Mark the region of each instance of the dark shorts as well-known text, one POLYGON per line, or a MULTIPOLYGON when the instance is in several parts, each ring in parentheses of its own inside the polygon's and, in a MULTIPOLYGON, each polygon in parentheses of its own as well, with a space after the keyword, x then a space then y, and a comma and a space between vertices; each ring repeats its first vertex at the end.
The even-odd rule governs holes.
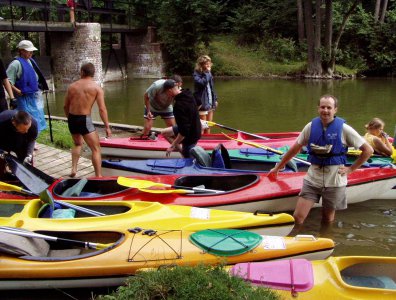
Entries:
POLYGON ((93 124, 92 120, 90 116, 82 115, 77 115, 69 114, 68 117, 68 124, 69 130, 71 134, 78 134, 85 135, 95 131, 95 128, 93 124))
POLYGON ((321 188, 313 186, 311 183, 304 179, 303 186, 299 194, 299 196, 305 199, 314 201, 315 203, 319 203, 322 197, 322 207, 337 210, 342 210, 347 208, 346 190, 346 186, 336 187, 321 187, 321 188))
MULTIPOLYGON (((156 117, 159 116, 163 119, 169 119, 174 118, 173 112, 155 112, 151 111, 151 112, 153 116, 152 120, 155 120, 156 117)), ((144 112, 144 118, 147 119, 148 119, 147 114, 147 110, 145 107, 144 112)))

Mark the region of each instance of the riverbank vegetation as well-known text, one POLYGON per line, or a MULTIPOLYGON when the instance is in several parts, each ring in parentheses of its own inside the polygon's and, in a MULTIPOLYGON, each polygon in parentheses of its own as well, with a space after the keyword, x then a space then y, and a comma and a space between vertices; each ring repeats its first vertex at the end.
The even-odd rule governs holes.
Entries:
POLYGON ((40 133, 37 139, 37 142, 42 144, 47 145, 61 149, 70 149, 73 147, 73 143, 68 127, 67 122, 56 120, 51 120, 51 131, 48 120, 47 119, 47 128, 40 133), (51 132, 52 130, 52 141, 51 138, 51 132))
POLYGON ((317 78, 333 78, 350 74, 359 75, 383 75, 392 76, 396 72, 396 2, 386 0, 286 0, 282 1, 270 0, 231 1, 221 0, 192 0, 187 2, 180 0, 169 1, 157 0, 133 0, 133 6, 138 18, 134 18, 137 26, 156 25, 161 40, 167 53, 168 71, 184 74, 190 74, 197 56, 203 53, 222 58, 217 62, 219 74, 241 76, 282 75, 291 74, 317 78), (215 51, 218 35, 225 35, 233 41, 226 46, 236 45, 235 52, 244 47, 251 52, 249 64, 254 55, 256 64, 252 63, 251 70, 239 71, 237 63, 229 64, 222 51, 215 51), (229 65, 227 70, 224 65, 229 65))
POLYGON ((176 299, 180 300, 201 299, 235 300, 239 299, 260 300, 274 300, 279 298, 276 294, 268 289, 262 288, 255 288, 240 278, 229 276, 228 272, 223 268, 219 266, 215 267, 205 266, 198 266, 196 267, 181 267, 165 268, 143 272, 129 278, 125 286, 119 287, 117 291, 109 295, 99 296, 98 300, 149 299, 176 299))

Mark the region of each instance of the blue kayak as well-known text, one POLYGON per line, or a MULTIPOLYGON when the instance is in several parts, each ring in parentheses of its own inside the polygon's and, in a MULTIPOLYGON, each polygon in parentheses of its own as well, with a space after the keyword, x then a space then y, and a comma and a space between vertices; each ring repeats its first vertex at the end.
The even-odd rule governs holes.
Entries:
MULTIPOLYGON (((168 174, 179 175, 188 174, 197 175, 220 174, 235 174, 258 173, 267 172, 274 167, 275 163, 266 161, 259 161, 240 159, 230 159, 227 149, 218 147, 220 148, 213 151, 211 156, 203 150, 193 154, 194 158, 166 159, 133 160, 125 159, 111 159, 102 161, 102 171, 105 176, 133 175, 140 174, 168 174)), ((291 161, 282 172, 305 172, 308 166, 302 163, 291 161)))

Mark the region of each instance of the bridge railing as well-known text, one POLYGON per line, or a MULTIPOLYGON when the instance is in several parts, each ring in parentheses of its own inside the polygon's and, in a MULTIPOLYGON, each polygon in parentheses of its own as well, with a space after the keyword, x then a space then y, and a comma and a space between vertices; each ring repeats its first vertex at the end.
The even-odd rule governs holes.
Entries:
MULTIPOLYGON (((54 22, 69 22, 69 12, 70 8, 66 5, 67 0, 0 0, 0 14, 3 19, 15 21, 31 21, 54 22)), ((76 22, 97 22, 105 24, 110 24, 131 25, 131 14, 132 10, 130 1, 126 0, 78 0, 76 1, 75 16, 76 22)))

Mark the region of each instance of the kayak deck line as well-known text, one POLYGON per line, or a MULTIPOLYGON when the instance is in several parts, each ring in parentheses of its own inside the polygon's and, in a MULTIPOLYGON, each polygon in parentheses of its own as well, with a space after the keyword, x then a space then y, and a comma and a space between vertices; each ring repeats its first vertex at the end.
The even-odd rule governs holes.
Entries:
MULTIPOLYGON (((49 146, 42 144, 36 142, 36 146, 38 150, 34 150, 34 167, 55 178, 68 178, 71 172, 71 152, 59 149, 49 146)), ((95 176, 94 168, 93 168, 91 160, 84 157, 80 157, 78 165, 78 170, 76 178, 91 177, 95 176)))

